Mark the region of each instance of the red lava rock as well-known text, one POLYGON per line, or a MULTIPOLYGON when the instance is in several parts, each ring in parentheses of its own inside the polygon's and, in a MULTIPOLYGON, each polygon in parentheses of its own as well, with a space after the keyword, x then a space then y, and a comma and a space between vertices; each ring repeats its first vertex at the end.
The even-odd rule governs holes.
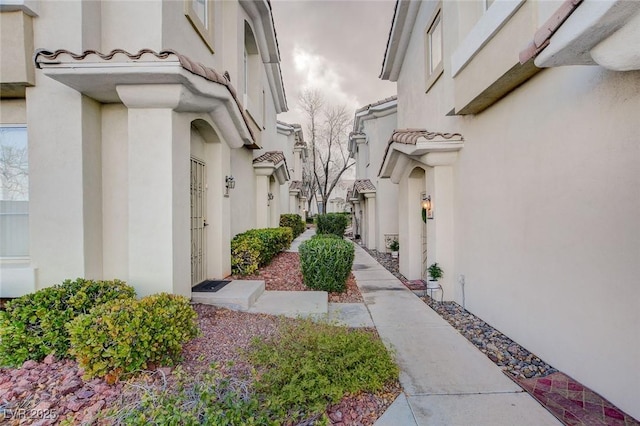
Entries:
POLYGON ((23 363, 22 368, 27 370, 35 368, 38 366, 38 362, 32 360, 28 360, 23 363))
POLYGON ((67 408, 72 411, 75 412, 79 411, 86 403, 86 401, 78 399, 74 400, 67 403, 67 408))
POLYGON ((70 382, 65 382, 58 388, 58 392, 63 396, 76 391, 82 387, 82 383, 77 381, 72 381, 70 382))
POLYGON ((22 387, 29 388, 32 386, 32 382, 26 379, 21 379, 14 385, 17 387, 22 387))
POLYGON ((92 397, 95 393, 94 391, 90 390, 81 390, 75 393, 75 395, 80 399, 87 399, 92 397))
POLYGON ((340 411, 337 411, 329 413, 329 416, 333 423, 342 421, 342 412, 340 411))
POLYGON ((42 401, 36 405, 33 410, 37 412, 40 411, 44 411, 50 409, 51 405, 52 407, 52 402, 48 401, 42 401))

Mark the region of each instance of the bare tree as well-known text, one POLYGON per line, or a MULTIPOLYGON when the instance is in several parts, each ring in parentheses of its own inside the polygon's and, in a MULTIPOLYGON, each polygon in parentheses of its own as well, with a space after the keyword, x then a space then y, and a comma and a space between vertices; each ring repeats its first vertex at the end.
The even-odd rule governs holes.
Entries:
POLYGON ((303 170, 303 192, 307 199, 309 213, 317 192, 317 183, 315 178, 316 158, 316 152, 315 148, 316 144, 317 126, 318 119, 324 103, 322 96, 318 90, 306 90, 300 94, 298 101, 301 107, 307 116, 308 121, 307 126, 308 134, 310 134, 310 147, 312 154, 312 165, 303 170))
POLYGON ((28 198, 28 171, 27 148, 8 145, 0 145, 0 199, 9 200, 22 200, 28 198))
POLYGON ((315 187, 313 194, 316 198, 320 196, 324 210, 333 191, 342 176, 356 162, 350 161, 347 149, 348 139, 348 131, 351 124, 349 115, 344 106, 337 107, 325 105, 324 97, 317 91, 304 91, 300 97, 300 103, 307 116, 308 122, 308 131, 311 136, 312 162, 311 168, 312 174, 310 187, 315 187))

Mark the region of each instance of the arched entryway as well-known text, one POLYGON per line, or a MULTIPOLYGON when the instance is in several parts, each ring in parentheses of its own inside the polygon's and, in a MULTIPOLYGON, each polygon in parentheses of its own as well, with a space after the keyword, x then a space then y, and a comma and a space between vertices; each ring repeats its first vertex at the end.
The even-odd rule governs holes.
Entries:
POLYGON ((190 133, 190 211, 191 223, 191 285, 194 286, 207 279, 216 278, 222 278, 229 273, 230 258, 229 249, 230 233, 229 220, 230 216, 228 199, 224 194, 225 176, 230 175, 228 170, 230 161, 229 149, 219 136, 213 125, 204 119, 196 119, 191 122, 190 133))

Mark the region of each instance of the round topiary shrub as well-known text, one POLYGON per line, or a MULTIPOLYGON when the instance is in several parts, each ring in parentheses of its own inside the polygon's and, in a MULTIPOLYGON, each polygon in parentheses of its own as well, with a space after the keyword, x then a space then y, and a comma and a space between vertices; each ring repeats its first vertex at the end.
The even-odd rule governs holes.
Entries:
POLYGON ((90 313, 78 317, 68 324, 71 345, 70 353, 75 356, 87 379, 96 376, 105 376, 107 380, 113 382, 123 374, 147 368, 151 365, 171 365, 180 360, 182 345, 198 335, 197 316, 186 297, 162 293, 137 300, 133 299, 117 300, 94 308, 90 313))
POLYGON ((353 243, 341 238, 321 237, 319 238, 313 238, 302 243, 299 248, 300 262, 303 276, 303 280, 306 286, 313 289, 331 292, 344 292, 346 289, 346 281, 352 268, 355 252, 353 243))
POLYGON ((131 299, 135 297, 135 290, 122 281, 95 281, 79 278, 74 281, 66 280, 61 284, 46 288, 10 301, 6 305, 6 311, 0 311, 0 366, 18 366, 28 359, 39 360, 53 352, 60 357, 68 357, 69 337, 64 325, 79 315, 87 312, 94 307, 109 301, 120 299, 131 299))

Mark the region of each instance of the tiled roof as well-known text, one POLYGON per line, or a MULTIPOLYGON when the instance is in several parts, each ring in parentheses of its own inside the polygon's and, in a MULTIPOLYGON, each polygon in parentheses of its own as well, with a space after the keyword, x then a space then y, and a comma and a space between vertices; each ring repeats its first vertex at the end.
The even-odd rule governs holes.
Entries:
POLYGON ((392 101, 397 100, 397 95, 393 95, 395 96, 388 97, 365 106, 356 110, 356 114, 367 110, 370 108, 384 104, 392 101))
POLYGON ((259 163, 269 162, 275 165, 281 162, 285 161, 285 157, 282 151, 269 151, 254 159, 253 162, 254 164, 259 163))
POLYGON ((290 191, 301 190, 303 185, 302 181, 301 181, 293 180, 295 181, 291 181, 289 189, 290 191))
POLYGON ((247 128, 250 133, 253 140, 255 140, 248 118, 234 88, 226 76, 209 67, 203 65, 192 60, 186 56, 170 49, 157 52, 150 49, 142 49, 134 54, 121 49, 115 49, 108 53, 104 54, 94 50, 87 50, 80 54, 76 54, 66 49, 60 49, 53 52, 42 49, 38 49, 34 56, 34 60, 36 68, 40 68, 40 63, 44 62, 55 61, 60 55, 67 55, 77 61, 81 61, 92 55, 105 62, 111 61, 115 56, 123 55, 125 62, 135 62, 141 59, 146 55, 150 55, 156 59, 167 59, 172 55, 177 58, 182 68, 209 81, 225 86, 228 90, 238 107, 241 113, 247 128))
POLYGON ((368 179, 359 179, 361 180, 356 180, 354 184, 354 191, 358 192, 359 193, 376 191, 376 189, 372 182, 368 179))
POLYGON ((420 137, 428 140, 432 140, 439 137, 445 139, 451 139, 455 137, 463 138, 461 133, 451 133, 431 132, 424 129, 399 129, 394 131, 388 143, 396 142, 406 144, 411 144, 415 145, 420 137))
POLYGON ((583 0, 565 0, 553 15, 545 22, 541 28, 536 31, 534 38, 525 49, 520 52, 519 57, 520 63, 523 64, 535 57, 548 46, 553 35, 565 21, 575 10, 583 0))
POLYGON ((430 141, 439 138, 445 139, 447 140, 457 138, 461 141, 465 141, 461 133, 454 133, 432 132, 425 129, 395 129, 389 140, 383 156, 378 173, 379 176, 382 172, 383 168, 393 142, 410 145, 416 145, 419 139, 423 138, 430 141))

